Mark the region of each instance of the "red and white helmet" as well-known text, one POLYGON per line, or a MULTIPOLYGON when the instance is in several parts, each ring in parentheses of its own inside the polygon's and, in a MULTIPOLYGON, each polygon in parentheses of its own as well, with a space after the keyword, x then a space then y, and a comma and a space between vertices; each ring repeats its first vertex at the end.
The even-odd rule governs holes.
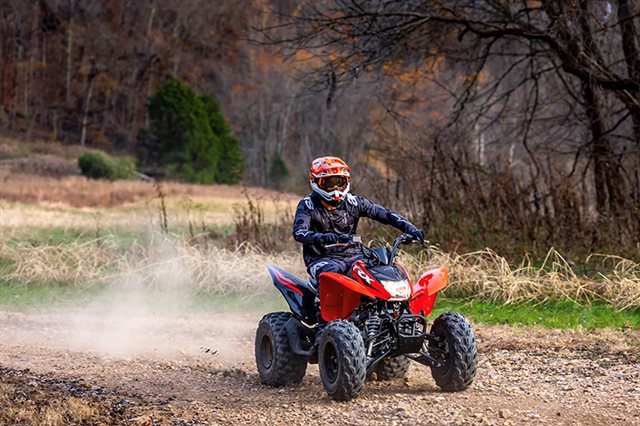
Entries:
POLYGON ((318 158, 313 161, 309 173, 311 188, 323 198, 327 202, 332 205, 338 205, 344 200, 348 193, 350 188, 350 169, 344 161, 336 157, 327 156, 318 158))

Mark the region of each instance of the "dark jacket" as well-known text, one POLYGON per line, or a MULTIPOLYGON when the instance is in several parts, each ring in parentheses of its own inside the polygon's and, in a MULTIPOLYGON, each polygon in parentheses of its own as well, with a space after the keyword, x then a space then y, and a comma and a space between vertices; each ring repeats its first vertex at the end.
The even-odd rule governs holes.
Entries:
POLYGON ((360 217, 368 217, 381 223, 391 225, 405 233, 415 232, 417 228, 402 216, 362 197, 354 194, 348 194, 344 202, 334 210, 328 210, 322 205, 320 196, 314 192, 300 200, 296 210, 293 234, 295 240, 303 244, 303 257, 307 266, 321 258, 348 258, 358 254, 361 250, 356 247, 340 247, 326 248, 318 243, 319 236, 325 233, 348 234, 355 235, 360 217))

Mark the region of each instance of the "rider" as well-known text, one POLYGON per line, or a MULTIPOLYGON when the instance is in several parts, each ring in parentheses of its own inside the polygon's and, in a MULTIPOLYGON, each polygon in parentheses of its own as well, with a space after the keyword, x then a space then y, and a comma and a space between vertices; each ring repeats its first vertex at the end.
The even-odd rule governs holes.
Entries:
POLYGON ((313 161, 309 173, 311 187, 313 192, 302 199, 297 206, 294 222, 294 239, 303 244, 303 255, 311 280, 315 284, 320 273, 325 272, 334 272, 346 275, 354 262, 363 256, 357 247, 340 245, 330 247, 334 244, 350 242, 350 235, 355 234, 360 216, 368 217, 384 224, 389 224, 423 243, 425 233, 400 215, 355 194, 350 194, 350 169, 344 161, 336 157, 320 157, 313 161))

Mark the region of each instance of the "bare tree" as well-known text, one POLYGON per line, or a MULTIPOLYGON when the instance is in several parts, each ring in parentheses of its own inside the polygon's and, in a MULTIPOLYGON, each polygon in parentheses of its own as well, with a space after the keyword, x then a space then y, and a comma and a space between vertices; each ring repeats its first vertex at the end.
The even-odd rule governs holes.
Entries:
MULTIPOLYGON (((435 1, 334 0, 326 2, 303 1, 293 13, 283 15, 281 22, 264 29, 264 43, 279 46, 284 57, 291 57, 300 51, 313 52, 303 72, 315 88, 323 88, 330 97, 363 74, 373 75, 380 83, 380 95, 404 130, 391 132, 401 148, 387 151, 388 158, 401 157, 395 164, 397 179, 408 191, 417 177, 406 170, 407 159, 418 159, 432 171, 422 187, 432 194, 444 181, 455 182, 476 206, 472 213, 483 226, 481 212, 492 203, 490 182, 503 171, 505 162, 519 180, 511 182, 526 209, 544 220, 558 216, 562 207, 553 196, 564 197, 567 204, 582 209, 580 215, 594 226, 589 206, 593 206, 600 219, 638 231, 640 214, 637 181, 632 172, 640 167, 640 138, 636 118, 640 101, 638 70, 638 6, 626 1, 536 1, 506 2, 493 0, 435 1), (566 193, 556 189, 564 182, 586 183, 586 198, 577 206, 566 193), (423 88, 431 84, 430 93, 416 93, 417 82, 398 92, 398 81, 406 78, 423 81, 423 88), (426 130, 418 118, 431 115, 435 111, 444 113, 426 130), (482 140, 484 161, 477 161, 477 143, 482 140), (435 105, 429 100, 433 95, 447 99, 435 105), (442 59, 443 66, 429 68, 442 59)), ((422 212, 432 211, 433 207, 422 204, 422 212)))

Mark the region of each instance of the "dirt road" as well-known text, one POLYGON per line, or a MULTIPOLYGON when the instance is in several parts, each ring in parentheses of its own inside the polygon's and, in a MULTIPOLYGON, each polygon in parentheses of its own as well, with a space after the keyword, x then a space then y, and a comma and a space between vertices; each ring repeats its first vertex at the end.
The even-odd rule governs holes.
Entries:
POLYGON ((0 314, 0 424, 22 420, 36 424, 67 424, 73 421, 82 424, 156 424, 179 425, 212 424, 364 424, 368 425, 421 424, 640 424, 640 334, 637 330, 625 332, 592 332, 556 331, 476 325, 480 361, 477 379, 469 390, 459 393, 442 393, 437 389, 426 368, 414 365, 406 378, 387 382, 368 382, 362 395, 349 403, 333 403, 324 394, 316 366, 310 366, 301 385, 275 389, 261 385, 253 365, 252 337, 259 314, 180 315, 167 318, 128 319, 115 328, 100 314, 59 312, 15 312, 4 310, 0 314))

